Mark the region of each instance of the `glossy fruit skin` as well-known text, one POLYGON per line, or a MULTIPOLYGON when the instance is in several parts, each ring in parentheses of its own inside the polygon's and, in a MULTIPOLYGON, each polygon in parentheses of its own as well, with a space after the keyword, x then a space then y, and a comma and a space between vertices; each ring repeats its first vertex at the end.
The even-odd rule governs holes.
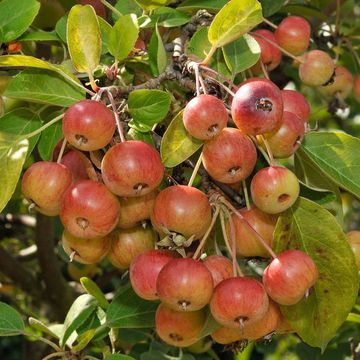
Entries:
POLYGON ((161 161, 160 156, 154 148, 142 141, 128 141, 117 144, 109 149, 102 160, 101 169, 104 182, 108 189, 117 195, 125 197, 130 197, 146 195, 151 192, 160 185, 164 174, 164 167, 161 161))
POLYGON ((62 129, 65 137, 70 144, 79 149, 85 151, 91 151, 100 149, 110 143, 115 131, 115 117, 111 110, 108 109, 105 104, 92 100, 83 100, 76 103, 67 109, 64 115, 62 129))
POLYGON ((287 158, 294 154, 300 146, 304 136, 305 130, 304 123, 302 119, 293 113, 284 111, 283 116, 283 122, 279 129, 273 132, 266 135, 266 138, 270 147, 275 158, 287 158))
POLYGON ((82 238, 92 238, 103 237, 111 232, 117 224, 120 210, 120 206, 117 198, 112 194, 108 190, 103 184, 92 180, 82 180, 72 185, 65 193, 62 200, 60 214, 60 218, 66 230, 74 236, 82 238))
POLYGON ((203 94, 196 97, 189 101, 184 110, 183 117, 183 122, 186 129, 189 133, 191 135, 197 139, 204 140, 209 140, 217 136, 226 125, 228 120, 228 114, 223 102, 223 101, 212 95, 203 94))
POLYGON ((55 162, 40 161, 32 164, 25 172, 23 176, 21 188, 24 195, 30 202, 35 203, 37 210, 44 215, 53 216, 58 215, 60 211, 60 204, 65 192, 70 186, 72 182, 72 176, 70 170, 63 165, 55 162))
MULTIPOLYGON (((267 244, 271 247, 274 232, 277 220, 277 216, 264 213, 254 205, 252 205, 249 211, 245 208, 238 210, 245 220, 243 220, 234 214, 231 216, 233 220, 236 237, 236 244, 237 254, 244 257, 262 257, 267 258, 271 256, 259 241, 255 231, 260 235, 267 244), (253 227, 252 229, 249 224, 253 227)), ((227 224, 227 231, 230 236, 230 231, 229 224, 227 224)))
POLYGON ((297 91, 293 90, 281 90, 284 108, 284 112, 287 111, 293 113, 302 119, 305 124, 308 120, 310 115, 310 108, 309 104, 303 94, 297 91))
POLYGON ((360 103, 360 75, 357 75, 354 79, 354 86, 353 90, 355 99, 360 103))
POLYGON ((254 78, 243 82, 239 87, 233 99, 231 109, 232 117, 237 127, 245 134, 257 135, 267 133, 275 130, 281 126, 283 111, 283 103, 280 89, 273 83, 269 80, 260 78, 254 78))
POLYGON ((354 230, 347 233, 347 238, 353 252, 355 256, 357 266, 360 271, 360 231, 356 230, 354 230))
POLYGON ((158 275, 156 287, 159 298, 167 307, 177 311, 194 311, 199 310, 208 304, 211 298, 213 291, 213 279, 211 274, 205 265, 200 261, 189 258, 180 258, 169 261, 161 270, 158 275))
POLYGON ((294 55, 301 55, 308 49, 310 40, 311 30, 310 24, 303 18, 298 16, 288 16, 282 20, 275 32, 276 39, 280 46, 286 50, 294 55))
POLYGON ((110 249, 111 244, 111 240, 109 236, 101 238, 88 239, 78 238, 73 236, 65 230, 62 236, 62 244, 64 251, 70 256, 76 250, 76 255, 74 256, 74 260, 80 263, 85 264, 94 264, 100 262, 107 254, 110 249))
POLYGON ((65 165, 72 173, 73 182, 77 182, 77 181, 89 179, 88 172, 87 174, 87 169, 91 168, 93 169, 92 165, 90 161, 84 154, 77 150, 70 150, 64 155, 61 160, 61 164, 65 165))
POLYGON ((120 198, 120 215, 119 219, 118 226, 123 229, 128 229, 133 227, 150 218, 152 212, 155 204, 155 200, 157 195, 157 191, 153 191, 143 196, 137 197, 120 198))
POLYGON ((162 232, 162 228, 181 234, 187 239, 194 235, 196 239, 200 239, 205 233, 211 222, 211 209, 209 201, 205 194, 196 188, 183 185, 175 185, 167 188, 161 191, 156 199, 154 209, 151 218, 152 223, 158 232, 162 232))
POLYGON ((248 177, 254 169, 256 163, 257 157, 256 147, 247 135, 242 134, 240 130, 233 128, 224 128, 216 138, 206 143, 203 148, 203 165, 211 177, 218 181, 229 184, 238 182, 248 177))
POLYGON ((221 325, 234 328, 240 328, 240 320, 242 320, 244 325, 245 326, 263 317, 268 309, 269 304, 269 300, 264 288, 261 283, 254 279, 246 277, 233 277, 222 281, 216 286, 210 303, 210 310, 216 321, 221 325))
POLYGON ((116 267, 122 269, 128 269, 134 258, 145 251, 154 249, 155 243, 158 239, 157 233, 150 227, 144 229, 141 225, 131 229, 122 229, 114 232, 108 257, 111 263, 116 267))
POLYGON ((326 52, 319 50, 312 50, 304 55, 303 59, 304 63, 300 64, 299 69, 299 76, 303 83, 309 86, 320 86, 326 84, 331 78, 334 72, 334 63, 330 56, 326 52))
POLYGON ((223 326, 215 330, 212 334, 211 332, 211 337, 215 342, 220 344, 225 345, 242 340, 243 338, 240 330, 239 327, 235 328, 225 327, 227 326, 223 326))
MULTIPOLYGON (((253 32, 252 35, 258 43, 260 47, 261 51, 261 57, 260 59, 266 67, 267 71, 271 71, 275 69, 280 63, 282 58, 282 54, 280 50, 275 46, 265 40, 261 36, 266 38, 275 43, 277 43, 277 39, 272 31, 264 29, 260 29, 253 32), (260 36, 255 36, 259 34, 260 36)), ((261 74, 262 70, 260 62, 258 62, 250 69, 256 74, 261 74)))
POLYGON ((253 201, 258 208, 264 212, 270 214, 276 214, 284 211, 294 204, 298 197, 300 191, 299 182, 295 174, 285 167, 275 166, 263 168, 253 177, 251 184, 251 194, 253 201))
POLYGON ((164 304, 160 304, 156 311, 155 322, 156 331, 160 338, 168 344, 178 347, 184 347, 189 346, 197 342, 200 336, 201 331, 205 324, 207 316, 203 310, 188 312, 183 312, 175 311, 166 307, 164 304))
POLYGON ((328 96, 333 96, 336 94, 343 99, 347 98, 350 94, 352 90, 354 81, 352 74, 343 66, 337 66, 335 69, 334 83, 326 85, 319 88, 322 93, 328 96))
POLYGON ((177 257, 175 252, 164 250, 148 250, 136 256, 132 262, 130 268, 130 280, 133 288, 137 295, 146 300, 157 300, 158 298, 156 287, 156 283, 158 275, 161 270, 168 262, 177 257))
POLYGON ((219 283, 224 280, 233 276, 233 270, 232 263, 227 257, 219 255, 211 255, 206 257, 203 263, 211 273, 213 280, 214 287, 219 283))
POLYGON ((304 252, 299 250, 286 250, 270 263, 264 271, 263 276, 263 283, 267 293, 273 300, 282 305, 293 305, 300 301, 304 296, 307 290, 315 284, 318 275, 316 266, 311 257, 304 252))

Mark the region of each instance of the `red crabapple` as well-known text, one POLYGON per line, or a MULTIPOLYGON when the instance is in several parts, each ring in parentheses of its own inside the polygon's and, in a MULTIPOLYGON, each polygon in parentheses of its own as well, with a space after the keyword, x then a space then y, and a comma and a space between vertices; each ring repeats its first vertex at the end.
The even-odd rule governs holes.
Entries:
POLYGON ((343 99, 347 98, 350 94, 352 90, 353 86, 353 77, 351 73, 345 67, 341 66, 336 66, 335 71, 334 82, 330 84, 323 86, 319 88, 322 93, 328 96, 334 96, 335 94, 339 95, 343 99))
POLYGON ((211 255, 207 257, 206 257, 203 263, 207 268, 210 272, 212 276, 214 284, 214 287, 219 283, 224 280, 233 276, 233 270, 232 263, 227 257, 219 255, 211 255))
POLYGON ((297 91, 291 90, 281 90, 284 108, 284 113, 285 111, 293 113, 302 119, 304 123, 308 121, 310 113, 310 108, 309 104, 303 94, 297 91))

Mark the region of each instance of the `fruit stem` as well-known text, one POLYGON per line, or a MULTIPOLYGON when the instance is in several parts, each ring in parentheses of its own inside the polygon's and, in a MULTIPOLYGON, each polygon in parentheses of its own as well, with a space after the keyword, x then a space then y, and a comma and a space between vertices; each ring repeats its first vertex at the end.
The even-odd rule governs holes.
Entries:
POLYGON ((241 214, 230 202, 223 198, 221 198, 222 203, 227 206, 230 210, 234 212, 234 214, 247 224, 254 232, 256 236, 261 243, 267 251, 268 251, 272 258, 277 258, 277 256, 270 246, 267 243, 262 237, 255 229, 241 214))
POLYGON ((237 85, 236 85, 229 79, 224 75, 223 74, 216 71, 203 64, 199 64, 199 68, 211 73, 215 75, 220 77, 221 78, 230 85, 233 89, 237 89, 237 85))
POLYGON ((206 66, 210 61, 212 57, 217 49, 217 47, 216 46, 212 46, 209 52, 205 58, 200 64, 200 65, 204 65, 206 66))
POLYGON ((114 114, 117 127, 121 142, 125 142, 126 140, 125 138, 123 129, 122 124, 120 120, 119 115, 117 111, 115 102, 112 94, 110 90, 107 89, 106 92, 107 95, 111 104, 112 108, 114 114))
POLYGON ((44 360, 48 360, 54 358, 63 358, 64 354, 65 355, 67 354, 63 351, 58 352, 52 353, 48 355, 41 359, 44 360))
POLYGON ((64 137, 62 144, 57 160, 57 163, 60 164, 62 158, 66 147, 67 141, 64 137))
POLYGON ((189 181, 188 186, 192 186, 195 179, 198 171, 202 162, 203 155, 202 151, 193 170, 191 177, 189 181))
POLYGON ((269 20, 265 18, 262 19, 263 21, 264 22, 273 28, 276 29, 278 28, 278 26, 269 20))
POLYGON ((107 1, 105 0, 100 0, 102 4, 110 10, 119 17, 121 17, 123 14, 117 9, 113 6, 107 1))
POLYGON ((22 137, 19 139, 23 140, 28 139, 35 136, 39 134, 44 130, 52 125, 63 118, 64 114, 61 114, 48 122, 38 129, 30 133, 26 134, 22 137))
POLYGON ((194 67, 195 77, 196 92, 197 96, 200 96, 200 90, 199 73, 199 67, 198 63, 195 63, 194 67))
POLYGON ((201 253, 202 250, 211 231, 215 223, 220 211, 220 205, 217 205, 215 209, 215 212, 212 218, 210 225, 207 230, 200 242, 193 256, 193 259, 197 259, 201 253))
POLYGON ((231 248, 227 234, 225 223, 224 212, 220 212, 220 219, 222 231, 224 239, 227 249, 230 254, 232 258, 233 264, 233 270, 235 265, 237 272, 238 273, 234 272, 234 276, 238 276, 236 274, 243 277, 244 275, 236 259, 236 250, 235 253, 235 257, 233 254, 232 248, 231 248))
POLYGON ((232 96, 234 97, 235 95, 235 93, 228 88, 228 87, 218 80, 212 77, 208 76, 210 79, 214 81, 219 85, 232 96))
POLYGON ((237 265, 236 252, 236 238, 234 225, 232 217, 231 216, 229 217, 230 233, 231 247, 231 251, 233 266, 233 274, 236 278, 237 274, 237 270, 236 263, 237 265))
POLYGON ((252 140, 256 145, 257 149, 259 150, 264 157, 265 159, 268 163, 270 166, 270 160, 266 152, 259 144, 255 137, 250 135, 249 135, 252 140))
POLYGON ((206 94, 207 94, 205 83, 203 78, 200 72, 199 74, 199 79, 202 89, 203 93, 206 94))
POLYGON ((269 144, 263 135, 260 135, 260 137, 266 148, 267 153, 268 153, 270 164, 270 166, 275 166, 275 161, 269 144))
POLYGON ((257 33, 255 34, 251 32, 250 35, 252 35, 256 37, 259 37, 271 44, 283 52, 284 54, 298 62, 302 64, 305 62, 300 58, 292 54, 279 45, 275 42, 262 35, 257 33))
POLYGON ((37 335, 35 334, 25 332, 21 332, 21 334, 25 336, 34 338, 45 343, 55 350, 55 351, 60 352, 63 350, 56 344, 52 341, 45 338, 37 335))
POLYGON ((245 199, 246 206, 247 210, 251 210, 249 209, 251 208, 249 198, 248 191, 247 187, 246 182, 245 180, 242 180, 242 186, 245 199))
POLYGON ((266 67, 262 61, 260 59, 260 63, 262 71, 266 79, 270 80, 270 78, 267 70, 266 67))

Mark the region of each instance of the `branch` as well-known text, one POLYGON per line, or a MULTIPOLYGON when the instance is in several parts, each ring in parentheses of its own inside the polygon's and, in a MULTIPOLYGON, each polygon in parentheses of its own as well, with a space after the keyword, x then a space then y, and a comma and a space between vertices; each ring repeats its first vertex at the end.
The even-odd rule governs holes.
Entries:
POLYGON ((55 238, 53 218, 37 213, 37 224, 35 232, 35 239, 38 251, 37 252, 38 259, 41 270, 41 274, 45 284, 46 295, 50 302, 56 318, 62 322, 71 304, 74 299, 74 295, 70 287, 62 275, 57 257, 54 251, 54 242, 55 238))

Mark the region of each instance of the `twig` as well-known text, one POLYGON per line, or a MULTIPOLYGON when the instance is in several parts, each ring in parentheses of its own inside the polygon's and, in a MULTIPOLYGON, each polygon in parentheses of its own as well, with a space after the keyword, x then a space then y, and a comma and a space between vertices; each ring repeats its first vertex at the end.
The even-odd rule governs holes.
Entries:
POLYGON ((199 68, 204 70, 215 75, 220 77, 221 78, 230 85, 233 89, 237 89, 237 85, 236 85, 229 79, 224 75, 221 73, 217 72, 217 71, 210 68, 204 65, 200 64, 199 67, 199 68))
POLYGON ((103 5, 105 6, 115 14, 119 17, 121 17, 123 14, 117 9, 108 2, 109 1, 104 0, 100 0, 103 5))
POLYGON ((67 142, 66 138, 64 138, 62 144, 57 160, 57 163, 60 164, 65 150, 67 142))
POLYGON ((276 29, 278 28, 278 26, 269 20, 265 18, 262 19, 263 21, 264 22, 273 28, 276 29))
POLYGON ((260 63, 262 71, 265 77, 265 78, 269 80, 270 78, 267 70, 266 67, 261 59, 260 58, 260 63))
POLYGON ((28 333, 24 331, 20 333, 25 336, 34 338, 38 340, 39 341, 43 341, 41 342, 45 343, 54 349, 55 351, 60 352, 62 351, 60 347, 52 341, 45 338, 41 336, 35 335, 37 334, 28 333))
POLYGON ((111 92, 112 91, 106 91, 106 93, 108 97, 111 104, 112 108, 114 114, 117 127, 121 142, 125 142, 126 141, 122 124, 119 117, 115 103, 114 98, 111 92))
POLYGON ((52 353, 44 357, 42 360, 47 360, 52 359, 57 357, 59 358, 63 358, 63 357, 66 353, 64 351, 60 351, 58 352, 52 353))
POLYGON ((192 186, 195 179, 198 171, 201 165, 203 156, 203 155, 202 151, 193 170, 191 177, 189 181, 188 186, 192 186))
POLYGON ((249 198, 248 191, 247 187, 246 182, 245 180, 242 180, 242 186, 245 199, 247 209, 250 210, 251 207, 250 204, 249 198))
POLYGON ((263 135, 260 135, 260 137, 265 146, 269 157, 270 165, 271 166, 275 166, 275 162, 272 151, 268 142, 263 135))

